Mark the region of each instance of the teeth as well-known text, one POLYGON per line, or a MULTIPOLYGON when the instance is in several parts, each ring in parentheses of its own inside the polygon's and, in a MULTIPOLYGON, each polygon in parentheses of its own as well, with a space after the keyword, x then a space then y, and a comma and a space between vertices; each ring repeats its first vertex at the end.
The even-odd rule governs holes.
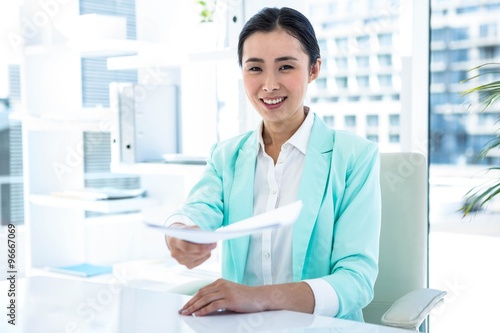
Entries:
POLYGON ((277 104, 283 101, 284 99, 285 98, 281 98, 277 99, 263 99, 263 101, 267 104, 277 104))

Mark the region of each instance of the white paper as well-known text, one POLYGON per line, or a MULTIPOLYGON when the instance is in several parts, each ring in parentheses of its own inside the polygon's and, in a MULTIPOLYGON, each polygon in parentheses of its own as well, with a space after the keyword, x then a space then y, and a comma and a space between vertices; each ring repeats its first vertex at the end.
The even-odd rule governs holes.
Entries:
POLYGON ((220 241, 249 235, 260 232, 268 228, 275 228, 294 223, 297 219, 302 208, 302 201, 298 201, 279 208, 272 211, 257 215, 218 229, 214 231, 207 231, 199 229, 185 228, 171 228, 155 224, 145 223, 148 227, 156 229, 167 235, 195 243, 205 244, 214 243, 220 241))

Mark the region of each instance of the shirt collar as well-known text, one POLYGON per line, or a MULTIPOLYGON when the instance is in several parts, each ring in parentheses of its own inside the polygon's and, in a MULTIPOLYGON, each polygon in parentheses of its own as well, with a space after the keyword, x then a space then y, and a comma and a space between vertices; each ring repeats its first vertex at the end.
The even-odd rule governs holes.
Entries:
MULTIPOLYGON (((307 114, 305 119, 301 125, 288 141, 284 142, 283 146, 290 144, 295 147, 305 155, 307 150, 307 146, 314 120, 314 116, 312 112, 307 108, 307 114)), ((258 127, 255 131, 260 148, 261 151, 265 151, 265 147, 262 136, 263 125, 263 121, 261 121, 258 127)))

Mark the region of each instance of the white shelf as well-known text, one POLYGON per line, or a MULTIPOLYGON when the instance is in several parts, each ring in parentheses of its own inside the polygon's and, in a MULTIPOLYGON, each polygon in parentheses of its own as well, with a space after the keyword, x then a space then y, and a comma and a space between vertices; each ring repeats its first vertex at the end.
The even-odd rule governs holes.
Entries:
POLYGON ((94 109, 88 109, 74 112, 60 113, 32 114, 21 112, 14 113, 10 115, 10 119, 21 121, 24 127, 29 130, 48 131, 97 131, 102 132, 111 130, 111 126, 116 118, 116 114, 108 108, 98 108, 94 109))
POLYGON ((148 52, 147 54, 143 54, 131 56, 114 57, 107 59, 107 66, 108 70, 116 70, 133 69, 153 67, 173 67, 185 65, 194 62, 208 61, 213 63, 219 61, 237 60, 237 51, 232 48, 226 48, 224 49, 216 50, 192 53, 185 55, 179 52, 173 52, 170 50, 164 50, 160 49, 156 52, 148 52))
POLYGON ((147 43, 135 40, 121 39, 109 39, 103 38, 101 39, 85 39, 77 41, 72 41, 68 42, 67 46, 74 51, 79 52, 82 57, 107 57, 120 56, 129 53, 138 53, 147 43))
POLYGON ((111 172, 115 173, 132 174, 138 174, 145 175, 143 174, 156 175, 169 175, 184 176, 188 175, 193 176, 201 175, 206 165, 199 164, 163 163, 157 162, 159 163, 145 163, 127 164, 123 164, 111 163, 111 172))
POLYGON ((156 205, 156 200, 148 198, 119 199, 117 200, 82 200, 58 197, 50 195, 31 195, 30 198, 31 203, 42 206, 71 209, 75 209, 105 213, 115 213, 138 210, 156 205))

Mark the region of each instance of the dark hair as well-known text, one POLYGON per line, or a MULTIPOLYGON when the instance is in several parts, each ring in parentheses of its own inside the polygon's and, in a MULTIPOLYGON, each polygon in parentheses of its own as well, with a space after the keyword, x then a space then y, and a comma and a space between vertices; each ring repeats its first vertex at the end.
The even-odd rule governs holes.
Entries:
POLYGON ((314 30, 309 20, 303 14, 296 10, 286 7, 280 8, 264 8, 248 20, 242 30, 239 36, 238 49, 238 60, 240 67, 242 66, 243 46, 246 39, 255 32, 271 32, 277 29, 282 29, 292 36, 299 40, 305 51, 309 56, 311 66, 315 64, 317 59, 320 58, 320 50, 314 30))

